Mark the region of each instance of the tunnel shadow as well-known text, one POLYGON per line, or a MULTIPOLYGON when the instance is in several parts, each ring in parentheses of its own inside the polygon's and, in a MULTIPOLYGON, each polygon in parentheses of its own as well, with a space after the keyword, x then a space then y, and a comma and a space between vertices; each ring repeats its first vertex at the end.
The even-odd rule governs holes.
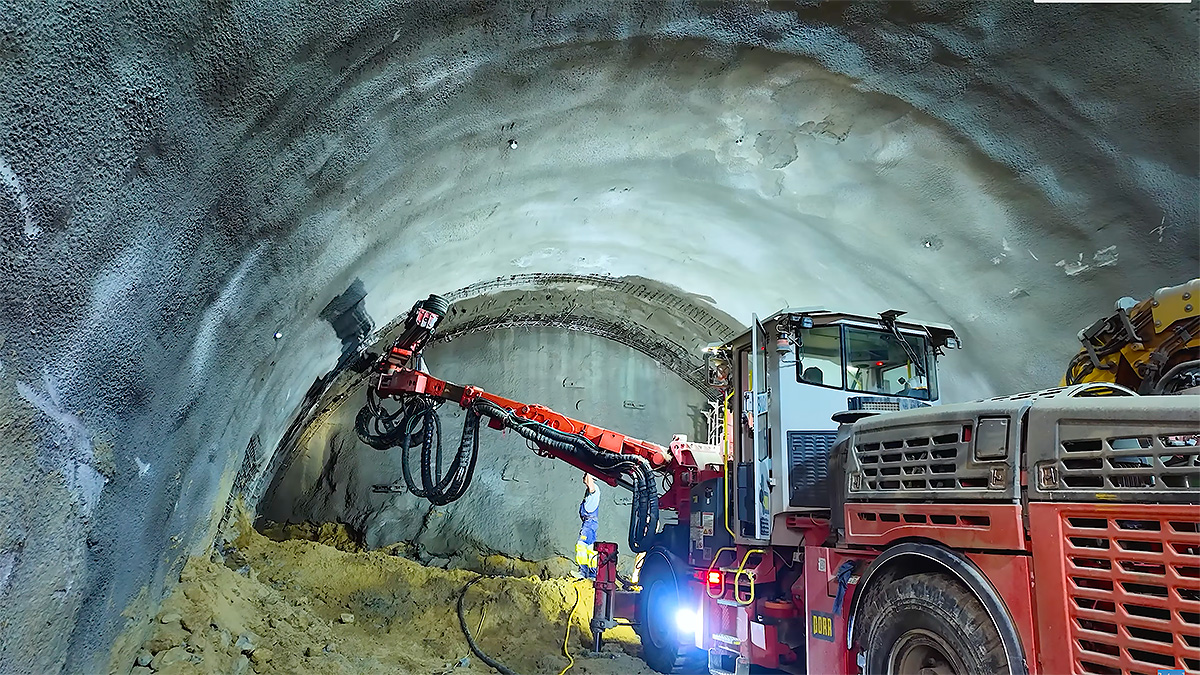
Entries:
POLYGON ((364 302, 367 294, 361 278, 355 278, 345 291, 332 299, 320 312, 319 317, 331 325, 342 345, 342 351, 338 362, 334 369, 335 373, 360 361, 364 341, 371 333, 374 328, 374 322, 365 309, 364 302))
POLYGON ((319 317, 330 324, 342 345, 341 353, 337 362, 332 369, 315 379, 305 393, 275 452, 271 454, 268 465, 260 471, 261 454, 254 439, 247 451, 221 521, 222 529, 231 517, 233 505, 239 497, 256 512, 262 503, 269 503, 280 488, 289 467, 295 458, 290 450, 297 447, 297 441, 322 409, 320 404, 339 375, 345 372, 366 373, 374 359, 366 350, 364 343, 374 329, 374 322, 363 305, 367 294, 362 280, 356 277, 345 291, 333 298, 320 312, 319 317), (262 475, 267 481, 265 486, 250 476, 262 475))

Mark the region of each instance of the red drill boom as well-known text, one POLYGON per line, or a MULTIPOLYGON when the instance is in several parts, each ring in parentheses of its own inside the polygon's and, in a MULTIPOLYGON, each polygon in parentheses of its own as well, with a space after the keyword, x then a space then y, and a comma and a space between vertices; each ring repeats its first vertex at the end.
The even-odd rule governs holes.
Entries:
MULTIPOLYGON (((647 460, 654 469, 664 468, 673 461, 682 462, 684 458, 674 456, 668 448, 570 418, 544 406, 524 403, 492 394, 474 386, 461 386, 413 369, 384 362, 376 390, 380 397, 400 397, 411 394, 419 394, 456 403, 465 409, 478 399, 487 400, 523 419, 542 424, 569 434, 582 436, 604 451, 624 455, 633 455, 647 460)), ((539 452, 568 462, 615 485, 614 479, 596 471, 594 467, 580 465, 574 458, 543 447, 539 452)), ((488 425, 501 430, 504 425, 493 418, 488 425)))

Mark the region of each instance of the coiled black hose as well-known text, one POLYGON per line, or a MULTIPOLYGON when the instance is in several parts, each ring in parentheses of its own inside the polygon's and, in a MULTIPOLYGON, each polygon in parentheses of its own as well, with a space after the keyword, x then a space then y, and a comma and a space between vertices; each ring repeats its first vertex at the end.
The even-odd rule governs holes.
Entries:
POLYGON ((362 441, 376 449, 401 448, 401 462, 403 475, 408 491, 437 505, 446 505, 460 498, 469 486, 477 463, 479 414, 469 409, 458 448, 444 474, 440 419, 436 411, 438 403, 434 399, 424 396, 411 396, 405 399, 397 412, 388 413, 369 393, 367 405, 360 410, 356 418, 355 428, 362 441), (420 446, 420 483, 415 479, 411 464, 410 450, 414 449, 420 446))
POLYGON ((416 397, 415 402, 408 407, 408 411, 401 423, 400 444, 402 455, 402 471, 409 490, 413 495, 425 499, 438 506, 449 504, 459 499, 470 485, 477 461, 479 440, 478 433, 480 415, 469 408, 458 448, 447 470, 442 473, 442 451, 440 422, 433 399, 425 397, 416 397), (420 486, 414 480, 410 466, 410 451, 413 439, 418 436, 416 432, 420 423, 420 486))
POLYGON ((609 474, 628 475, 633 496, 629 532, 629 546, 635 554, 647 551, 656 532, 659 514, 657 487, 651 465, 644 458, 613 453, 602 450, 585 437, 525 419, 487 399, 478 398, 469 405, 458 449, 444 475, 440 423, 434 399, 423 396, 409 396, 398 411, 389 414, 369 392, 367 404, 356 417, 356 429, 363 441, 372 447, 382 449, 399 446, 402 451, 402 472, 409 491, 416 496, 427 499, 435 505, 445 505, 459 499, 470 485, 478 458, 479 424, 483 416, 499 421, 533 443, 568 454, 609 474), (419 444, 421 448, 420 485, 411 471, 409 451, 419 444))
POLYGON ((373 389, 368 389, 367 402, 359 411, 355 420, 355 429, 361 440, 368 445, 376 449, 385 450, 399 445, 402 428, 398 421, 406 411, 405 404, 394 412, 389 412, 383 408, 373 389))

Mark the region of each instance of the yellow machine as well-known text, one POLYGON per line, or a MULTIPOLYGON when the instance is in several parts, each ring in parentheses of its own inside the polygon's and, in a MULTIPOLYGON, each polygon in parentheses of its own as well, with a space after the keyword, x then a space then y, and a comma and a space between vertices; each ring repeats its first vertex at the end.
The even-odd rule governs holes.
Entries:
POLYGON ((1138 302, 1128 297, 1117 300, 1115 312, 1078 333, 1083 348, 1070 362, 1063 380, 1065 385, 1087 382, 1111 382, 1150 395, 1179 393, 1200 387, 1200 277, 1177 286, 1158 289, 1151 298, 1138 302))

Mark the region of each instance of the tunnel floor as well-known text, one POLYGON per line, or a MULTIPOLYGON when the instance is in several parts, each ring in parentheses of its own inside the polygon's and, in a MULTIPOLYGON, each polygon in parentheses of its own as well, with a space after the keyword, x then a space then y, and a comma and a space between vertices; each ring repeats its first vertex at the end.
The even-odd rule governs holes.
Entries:
POLYGON ((570 664, 569 673, 604 675, 652 673, 638 657, 636 637, 628 627, 610 630, 602 653, 590 653, 591 584, 565 575, 571 565, 558 559, 535 563, 495 556, 471 560, 433 560, 429 566, 411 558, 406 544, 365 552, 339 526, 251 528, 244 517, 236 525, 237 536, 220 552, 189 560, 181 575, 180 584, 164 602, 149 638, 141 646, 134 675, 288 673, 404 673, 442 675, 495 672, 471 653, 459 625, 455 604, 464 587, 481 572, 487 575, 467 591, 463 613, 477 643, 484 652, 518 673, 559 673, 570 664), (566 645, 574 664, 563 653, 568 617, 571 625, 566 645), (434 565, 468 566, 474 569, 445 569, 434 565))

